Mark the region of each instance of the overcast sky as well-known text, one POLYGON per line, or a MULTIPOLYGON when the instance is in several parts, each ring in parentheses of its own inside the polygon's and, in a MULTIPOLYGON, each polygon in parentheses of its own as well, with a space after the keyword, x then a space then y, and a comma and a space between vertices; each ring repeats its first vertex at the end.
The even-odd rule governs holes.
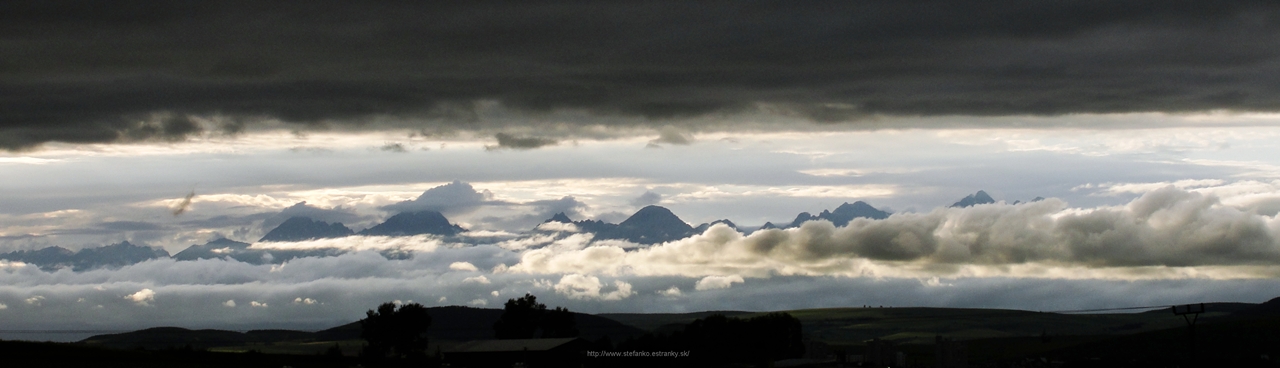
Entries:
POLYGON ((530 291, 549 304, 589 313, 768 310, 871 305, 972 307, 1061 310, 1218 301, 1262 302, 1280 294, 1280 38, 1280 6, 1265 1, 1033 2, 696 2, 635 1, 559 2, 224 2, 197 4, 163 1, 13 1, 0 4, 0 66, 0 252, 58 246, 74 250, 128 241, 174 252, 221 237, 252 243, 290 216, 306 216, 363 230, 402 210, 434 209, 471 231, 468 239, 362 237, 253 247, 343 249, 344 255, 257 266, 229 260, 153 261, 117 269, 45 272, 32 265, 0 262, 0 324, 25 328, 248 327, 321 328, 358 319, 365 310, 389 300, 492 307, 530 291), (617 223, 647 204, 665 206, 692 226, 725 218, 743 227, 791 222, 799 212, 816 213, 860 200, 895 214, 888 219, 741 234, 721 227, 682 241, 644 247, 567 232, 545 237, 526 233, 555 213, 617 223), (981 189, 999 203, 958 210, 946 207, 981 189), (403 250, 413 257, 387 260, 379 250, 403 250))

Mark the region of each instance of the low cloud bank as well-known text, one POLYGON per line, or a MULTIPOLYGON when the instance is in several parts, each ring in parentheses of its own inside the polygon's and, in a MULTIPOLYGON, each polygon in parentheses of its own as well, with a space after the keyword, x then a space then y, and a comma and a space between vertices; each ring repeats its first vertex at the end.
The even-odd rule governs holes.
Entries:
POLYGON ((796 229, 770 229, 744 235, 720 224, 700 235, 660 245, 628 251, 619 246, 595 244, 575 250, 546 248, 527 251, 509 271, 533 273, 590 272, 600 274, 673 275, 692 277, 735 275, 766 277, 773 275, 847 276, 992 275, 1059 277, 1049 269, 1106 270, 1109 275, 1163 275, 1147 277, 1176 277, 1178 267, 1224 268, 1219 277, 1271 277, 1277 273, 1269 267, 1280 261, 1280 220, 1238 207, 1224 205, 1218 196, 1168 187, 1153 190, 1123 206, 1087 209, 1069 208, 1065 202, 1055 199, 1015 205, 1001 203, 963 208, 939 208, 927 213, 900 213, 883 220, 858 219, 841 228, 824 221, 811 221, 796 229), (1227 267, 1245 271, 1226 272, 1227 267))

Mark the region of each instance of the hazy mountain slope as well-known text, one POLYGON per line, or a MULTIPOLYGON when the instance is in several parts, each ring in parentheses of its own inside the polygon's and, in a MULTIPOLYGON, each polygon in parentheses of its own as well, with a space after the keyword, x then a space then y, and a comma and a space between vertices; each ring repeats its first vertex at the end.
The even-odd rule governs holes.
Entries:
POLYGON ((439 212, 433 211, 422 211, 418 212, 406 212, 397 214, 377 225, 359 232, 359 235, 406 236, 428 234, 451 236, 467 230, 449 222, 449 220, 439 212))
POLYGON ((260 242, 273 241, 301 241, 317 239, 343 237, 353 235, 353 231, 340 223, 329 223, 321 221, 317 221, 307 217, 291 217, 269 232, 259 240, 260 242))

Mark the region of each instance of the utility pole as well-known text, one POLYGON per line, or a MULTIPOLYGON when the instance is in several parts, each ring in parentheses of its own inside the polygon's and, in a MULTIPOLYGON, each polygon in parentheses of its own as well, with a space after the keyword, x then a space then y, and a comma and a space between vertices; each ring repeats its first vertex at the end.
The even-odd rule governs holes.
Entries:
POLYGON ((1199 314, 1204 313, 1205 309, 1204 304, 1202 303, 1197 305, 1195 304, 1180 306, 1171 306, 1172 312, 1176 315, 1182 316, 1187 323, 1189 334, 1189 344, 1190 364, 1195 367, 1196 363, 1195 334, 1194 326, 1198 318, 1199 314))

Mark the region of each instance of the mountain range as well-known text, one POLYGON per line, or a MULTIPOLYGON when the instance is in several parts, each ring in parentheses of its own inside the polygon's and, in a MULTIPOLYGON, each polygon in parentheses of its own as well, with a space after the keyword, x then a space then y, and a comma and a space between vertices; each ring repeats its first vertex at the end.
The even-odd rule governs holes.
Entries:
MULTIPOLYGON (((890 213, 875 208, 863 201, 858 201, 852 204, 845 202, 833 211, 829 211, 825 210, 816 216, 813 215, 808 212, 803 212, 797 215, 795 219, 789 224, 782 228, 793 228, 801 226, 805 222, 816 220, 826 220, 837 226, 845 226, 851 221, 856 218, 884 219, 889 217, 890 213)), ((767 223, 760 229, 781 228, 771 223, 767 223)))
POLYGON ((82 271, 90 269, 106 267, 121 267, 157 258, 165 258, 171 255, 163 249, 136 245, 126 241, 115 244, 93 248, 87 248, 74 252, 64 248, 55 246, 36 250, 17 251, 0 254, 0 259, 33 264, 46 271, 51 271, 63 268, 70 268, 74 271, 82 271))
MULTIPOLYGON (((532 231, 541 233, 566 231, 567 227, 544 227, 550 223, 571 224, 574 231, 594 234, 594 240, 621 240, 642 245, 660 244, 703 233, 713 225, 722 224, 736 230, 743 231, 730 220, 724 219, 692 226, 664 207, 651 205, 642 208, 621 223, 615 224, 597 220, 573 220, 563 213, 557 213, 532 231)), ((434 211, 401 212, 372 227, 356 232, 340 223, 329 223, 305 217, 292 217, 268 232, 258 242, 287 242, 346 237, 354 235, 379 236, 408 236, 428 234, 450 237, 468 231, 462 227, 452 223, 441 213, 434 211)), ((107 267, 120 267, 153 259, 171 257, 164 249, 134 245, 127 241, 103 247, 83 249, 77 252, 55 246, 36 250, 18 251, 0 254, 0 259, 34 264, 47 271, 68 268, 77 271, 107 267)), ((251 264, 280 263, 294 258, 338 255, 342 251, 335 249, 286 250, 252 248, 251 244, 223 238, 203 244, 195 244, 173 255, 173 259, 180 261, 227 258, 251 264)), ((862 201, 841 204, 833 210, 824 210, 817 215, 806 212, 799 213, 792 222, 783 226, 768 223, 756 230, 795 228, 808 221, 823 220, 838 226, 845 226, 855 219, 864 218, 875 220, 888 218, 891 214, 862 201)), ((979 191, 956 202, 952 207, 965 207, 996 202, 986 192, 979 191)), ((403 258, 408 255, 384 251, 386 257, 403 258)))

